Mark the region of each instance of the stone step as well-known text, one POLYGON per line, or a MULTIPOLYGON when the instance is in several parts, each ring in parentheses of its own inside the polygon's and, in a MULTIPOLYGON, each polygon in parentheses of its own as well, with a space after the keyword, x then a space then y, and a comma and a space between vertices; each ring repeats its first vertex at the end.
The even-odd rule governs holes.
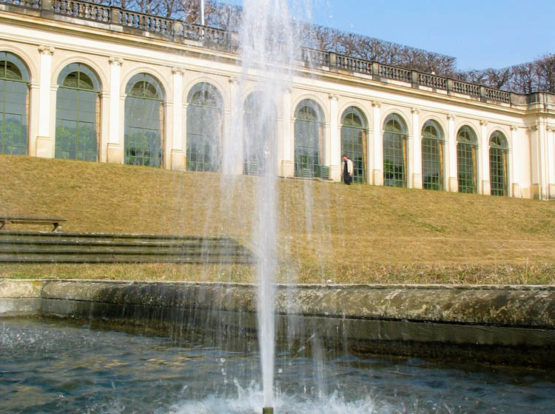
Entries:
POLYGON ((151 249, 137 248, 133 249, 119 248, 114 248, 107 246, 104 248, 90 248, 79 246, 70 246, 66 247, 52 246, 42 246, 39 248, 27 246, 21 246, 16 249, 4 246, 0 246, 0 254, 6 255, 7 254, 72 254, 100 255, 107 254, 132 255, 158 255, 177 256, 181 255, 190 256, 221 255, 228 255, 232 256, 247 255, 249 254, 243 249, 238 248, 234 249, 221 248, 213 249, 204 249, 199 247, 198 249, 151 249))
POLYGON ((32 249, 33 250, 46 250, 70 248, 85 250, 96 250, 101 251, 112 250, 121 250, 162 251, 188 252, 192 253, 202 251, 219 251, 226 252, 245 251, 244 247, 238 244, 155 244, 131 243, 112 243, 108 242, 94 243, 83 243, 68 241, 59 243, 25 242, 20 241, 13 243, 0 243, 0 252, 11 251, 15 250, 20 251, 32 249))
POLYGON ((131 255, 19 255, 15 256, 7 255, 0 255, 0 263, 9 264, 25 264, 34 263, 38 264, 45 263, 75 264, 84 263, 100 263, 111 264, 115 263, 130 264, 153 263, 195 264, 253 264, 252 258, 244 256, 217 255, 213 256, 177 256, 155 255, 143 255, 139 256, 131 255))
POLYGON ((150 235, 128 234, 77 233, 16 232, 0 231, 0 243, 8 242, 38 241, 48 243, 71 241, 83 243, 104 242, 116 243, 116 242, 124 244, 129 243, 154 244, 196 244, 200 243, 207 244, 237 244, 236 240, 226 237, 210 237, 188 236, 162 236, 150 235))
POLYGON ((226 237, 168 236, 128 234, 59 233, 8 231, 1 231, 0 236, 0 263, 156 263, 254 263, 254 257, 250 251, 233 239, 226 237))
POLYGON ((177 241, 173 242, 149 240, 143 241, 138 240, 130 241, 108 240, 93 240, 71 239, 49 240, 0 238, 0 246, 13 246, 17 245, 36 246, 111 246, 157 248, 170 248, 187 247, 191 248, 199 246, 204 247, 230 247, 241 246, 236 242, 232 242, 228 240, 216 241, 177 241))

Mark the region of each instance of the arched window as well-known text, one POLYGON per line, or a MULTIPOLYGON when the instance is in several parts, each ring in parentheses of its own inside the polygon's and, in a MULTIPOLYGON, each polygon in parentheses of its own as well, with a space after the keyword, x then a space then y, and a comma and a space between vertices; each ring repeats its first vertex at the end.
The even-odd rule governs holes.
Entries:
POLYGON ((457 159, 458 181, 458 191, 462 193, 475 193, 477 189, 477 178, 476 169, 477 139, 475 133, 469 126, 463 126, 459 131, 457 135, 457 159))
POLYGON ((422 131, 422 138, 421 142, 422 150, 422 163, 423 189, 443 190, 444 148, 444 144, 443 135, 440 127, 435 121, 429 120, 424 125, 422 131))
POLYGON ((365 118, 361 111, 354 107, 349 107, 344 113, 342 117, 341 138, 341 155, 347 154, 353 162, 354 171, 353 178, 353 182, 361 183, 365 182, 365 169, 367 157, 367 123, 365 118))
POLYGON ((407 187, 406 171, 407 167, 407 130, 404 120, 396 114, 393 114, 388 116, 385 122, 383 146, 384 180, 384 185, 398 187, 407 187))
POLYGON ((324 132, 322 110, 316 102, 306 99, 301 102, 297 107, 295 114, 295 129, 294 133, 295 139, 295 176, 300 177, 328 177, 330 173, 328 169, 320 165, 321 161, 320 158, 323 153, 323 130, 324 132))
POLYGON ((262 92, 254 92, 249 95, 245 101, 244 110, 243 148, 244 148, 244 174, 263 175, 268 162, 272 162, 272 157, 276 152, 274 147, 275 141, 275 134, 277 114, 276 108, 271 99, 262 92))
POLYGON ((65 67, 58 77, 58 88, 56 100, 56 125, 55 158, 96 161, 98 152, 98 127, 100 83, 97 76, 88 66, 78 63, 74 63, 65 67))
POLYGON ((215 87, 207 83, 198 83, 191 90, 188 95, 187 102, 187 145, 186 154, 188 171, 215 171, 219 170, 221 161, 220 152, 223 109, 222 100, 221 96, 215 87))
POLYGON ((126 164, 160 167, 162 160, 162 148, 163 106, 164 94, 160 83, 150 75, 143 73, 134 76, 127 85, 126 89, 125 112, 125 140, 124 151, 126 164))
POLYGON ((489 151, 490 171, 491 195, 506 196, 508 195, 507 168, 507 161, 508 147, 506 138, 501 132, 497 131, 492 134, 490 141, 490 147, 489 151))
POLYGON ((0 52, 0 153, 9 154, 27 154, 28 146, 27 118, 29 73, 25 65, 18 57, 11 53, 7 52, 0 52))

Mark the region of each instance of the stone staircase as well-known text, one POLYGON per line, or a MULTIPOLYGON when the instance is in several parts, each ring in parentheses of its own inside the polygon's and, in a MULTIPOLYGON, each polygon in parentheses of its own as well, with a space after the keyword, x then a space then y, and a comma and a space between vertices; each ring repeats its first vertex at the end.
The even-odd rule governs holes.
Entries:
POLYGON ((0 263, 161 263, 196 264, 254 264, 254 255, 246 248, 233 239, 225 237, 207 237, 123 234, 66 233, 15 231, 0 231, 0 263))

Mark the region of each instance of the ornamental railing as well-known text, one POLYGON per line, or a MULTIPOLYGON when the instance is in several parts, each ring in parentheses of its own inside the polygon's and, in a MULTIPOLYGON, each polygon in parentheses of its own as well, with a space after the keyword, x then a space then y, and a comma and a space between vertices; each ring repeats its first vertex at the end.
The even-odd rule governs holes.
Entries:
POLYGON ((480 97, 481 93, 480 92, 480 85, 470 83, 461 81, 454 80, 453 83, 452 91, 460 94, 469 95, 475 97, 480 97))
POLYGON ((510 92, 504 91, 497 89, 489 88, 485 88, 485 96, 487 100, 489 100, 506 103, 511 103, 511 96, 510 92))
POLYGON ((112 16, 116 16, 119 15, 119 21, 111 22, 112 23, 120 24, 126 27, 132 28, 159 34, 165 36, 169 36, 173 35, 173 20, 152 15, 144 14, 123 9, 119 9, 119 13, 116 9, 112 16))
MULTIPOLYGON (((110 7, 104 6, 84 1, 62 0, 54 0, 52 3, 52 11, 56 14, 100 22, 106 23, 110 23, 110 7)), ((5 0, 1 2, 6 2, 5 0)), ((35 1, 40 2, 40 0, 35 1)))
POLYGON ((22 7, 33 9, 40 9, 41 7, 41 0, 1 0, 0 3, 9 4, 7 5, 22 7))
POLYGON ((319 50, 307 48, 302 48, 301 53, 301 59, 306 65, 310 67, 321 66, 330 66, 330 54, 327 52, 319 50))
MULTIPOLYGON (((104 6, 83 0, 0 0, 0 5, 10 6, 10 10, 16 11, 19 7, 30 10, 39 10, 41 15, 47 18, 59 16, 92 21, 111 25, 119 25, 126 28, 154 34, 176 42, 192 41, 199 42, 204 47, 227 51, 233 53, 237 51, 237 44, 234 40, 238 34, 216 28, 192 24, 173 19, 126 10, 118 7, 104 6)), ((333 71, 340 70, 368 75, 377 80, 391 80, 405 82, 416 88, 422 86, 468 96, 482 100, 509 104, 520 103, 519 95, 497 89, 403 68, 339 54, 332 52, 302 47, 298 58, 307 67, 333 71)), ((27 11, 24 13, 37 13, 32 11, 27 11)))
POLYGON ((336 64, 337 68, 344 70, 371 75, 373 72, 373 64, 371 61, 340 55, 336 55, 336 64))
POLYGON ((379 64, 378 75, 379 73, 380 78, 384 78, 388 79, 401 81, 406 82, 412 82, 412 77, 411 72, 413 71, 403 68, 394 66, 379 64))
POLYGON ((418 84, 426 87, 430 87, 436 89, 449 90, 449 82, 448 78, 443 77, 432 74, 418 73, 418 81, 417 79, 418 84))

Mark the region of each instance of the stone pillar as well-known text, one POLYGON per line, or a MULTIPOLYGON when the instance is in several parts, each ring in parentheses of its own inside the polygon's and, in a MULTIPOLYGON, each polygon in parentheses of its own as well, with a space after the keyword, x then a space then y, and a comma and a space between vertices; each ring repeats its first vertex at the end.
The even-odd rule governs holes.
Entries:
POLYGON ((539 129, 537 125, 533 125, 529 127, 530 145, 530 163, 531 175, 530 179, 531 187, 530 189, 531 195, 534 199, 540 198, 541 178, 541 158, 540 143, 538 129, 539 129))
POLYGON ((99 97, 100 103, 100 112, 99 116, 100 122, 98 126, 99 130, 98 137, 98 155, 97 157, 99 162, 107 162, 107 153, 109 134, 110 105, 111 95, 104 88, 109 88, 109 84, 104 85, 99 97))
POLYGON ((38 109, 39 115, 38 134, 36 140, 36 157, 53 158, 55 154, 55 143, 52 135, 54 128, 51 128, 51 117, 53 113, 52 108, 51 82, 52 68, 52 57, 55 51, 54 47, 41 45, 39 48, 40 58, 40 72, 39 95, 39 105, 38 109))
POLYGON ((555 141, 554 143, 555 135, 555 128, 549 128, 549 125, 547 128, 547 153, 548 177, 548 198, 551 200, 555 199, 555 141))
POLYGON ((519 198, 521 197, 520 186, 520 176, 518 167, 520 163, 516 154, 517 152, 516 148, 518 140, 518 127, 513 125, 511 128, 511 132, 509 154, 509 175, 508 180, 510 196, 519 198))
POLYGON ((548 164, 548 160, 553 158, 548 155, 548 130, 543 120, 540 119, 537 123, 530 128, 531 154, 532 186, 531 191, 534 198, 539 199, 547 199, 549 196, 549 173, 550 167, 548 164))
POLYGON ((339 116, 338 103, 338 97, 334 95, 329 95, 330 107, 330 150, 326 152, 329 154, 326 158, 326 165, 328 165, 330 169, 330 173, 329 178, 335 181, 341 181, 341 140, 339 116))
MULTIPOLYGON (((28 155, 33 156, 37 156, 38 143, 39 116, 29 116, 29 128, 28 135, 29 139, 28 148, 28 155)), ((31 79, 29 90, 30 95, 29 99, 30 103, 29 112, 31 114, 40 114, 40 84, 39 79, 31 79)))
POLYGON ((419 119, 419 110, 413 107, 411 111, 412 115, 412 140, 409 140, 409 151, 410 157, 408 157, 409 161, 407 168, 410 173, 409 186, 413 188, 422 189, 422 162, 421 139, 421 135, 419 119))
POLYGON ((184 116, 183 109, 183 69, 175 67, 172 68, 173 80, 173 125, 171 139, 171 169, 183 171, 185 170, 186 163, 184 147, 183 120, 184 116))
POLYGON ((458 192, 457 147, 457 138, 455 128, 455 117, 452 113, 446 116, 448 120, 447 143, 446 147, 447 151, 446 159, 447 161, 446 169, 447 175, 447 190, 451 192, 458 192))
POLYGON ((491 194, 490 183, 489 149, 489 138, 487 134, 487 127, 488 123, 484 120, 480 121, 481 129, 481 133, 479 149, 479 154, 480 166, 478 170, 479 186, 479 194, 489 195, 491 194))
POLYGON ((53 0, 42 0, 40 1, 41 13, 41 17, 46 18, 51 18, 53 14, 52 5, 53 0))
POLYGON ((383 185, 383 136, 381 132, 381 125, 380 112, 381 104, 377 102, 372 102, 373 112, 373 155, 373 161, 372 180, 371 184, 376 185, 383 185))
POLYGON ((283 94, 281 105, 281 129, 279 137, 280 145, 279 144, 280 152, 279 156, 280 162, 280 170, 279 175, 286 177, 294 177, 294 117, 291 105, 291 89, 286 89, 283 94))
POLYGON ((106 155, 106 162, 115 163, 123 163, 124 159, 123 154, 123 132, 124 120, 120 113, 120 109, 122 102, 122 98, 120 93, 121 87, 121 68, 123 61, 120 57, 109 57, 110 73, 110 96, 109 127, 109 131, 106 155))
POLYGON ((366 165, 364 166, 365 170, 365 176, 364 178, 366 183, 371 184, 373 183, 372 171, 374 170, 374 159, 373 155, 374 149, 374 137, 373 130, 367 124, 366 129, 366 165))
POLYGON ((223 139, 221 152, 222 156, 222 174, 233 174, 238 175, 243 173, 243 138, 242 134, 243 118, 243 103, 239 88, 239 83, 237 78, 229 78, 229 109, 225 110, 225 117, 223 139))

